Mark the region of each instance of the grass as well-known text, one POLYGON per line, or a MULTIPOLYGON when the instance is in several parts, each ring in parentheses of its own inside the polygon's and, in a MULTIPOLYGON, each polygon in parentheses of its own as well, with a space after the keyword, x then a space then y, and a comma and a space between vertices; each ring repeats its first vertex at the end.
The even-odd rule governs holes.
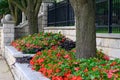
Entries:
MULTIPOLYGON (((99 27, 101 28, 96 28, 96 33, 108 33, 108 27, 99 27)), ((120 27, 112 27, 112 33, 120 33, 120 27)))

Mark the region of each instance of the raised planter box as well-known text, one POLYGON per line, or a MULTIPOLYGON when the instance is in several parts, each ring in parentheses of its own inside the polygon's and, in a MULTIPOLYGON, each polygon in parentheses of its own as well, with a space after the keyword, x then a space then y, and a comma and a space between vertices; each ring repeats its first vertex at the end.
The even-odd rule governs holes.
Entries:
POLYGON ((10 46, 5 46, 5 51, 4 56, 12 72, 15 79, 16 80, 51 80, 43 76, 40 72, 35 72, 37 71, 32 70, 29 64, 23 64, 17 63, 15 57, 31 56, 33 56, 33 54, 23 54, 15 49, 14 47, 10 46))

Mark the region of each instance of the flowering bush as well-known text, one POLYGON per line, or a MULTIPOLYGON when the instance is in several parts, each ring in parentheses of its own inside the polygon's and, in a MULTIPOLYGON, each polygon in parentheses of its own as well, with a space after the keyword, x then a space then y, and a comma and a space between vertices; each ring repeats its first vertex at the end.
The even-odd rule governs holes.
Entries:
POLYGON ((32 53, 35 53, 39 51, 46 49, 44 48, 49 48, 54 45, 58 45, 62 42, 64 42, 65 38, 62 34, 58 33, 44 33, 40 32, 42 33, 30 35, 22 38, 20 39, 18 39, 12 42, 11 45, 15 47, 18 51, 21 51, 25 53, 30 53, 28 54, 32 53))
MULTIPOLYGON (((86 59, 76 59, 75 56, 75 52, 74 50, 70 51, 67 51, 56 46, 51 46, 53 47, 47 50, 44 50, 40 52, 37 52, 37 53, 32 59, 30 62, 31 66, 32 64, 32 69, 43 73, 45 76, 53 80, 119 80, 120 78, 120 61, 119 59, 113 60, 105 60, 96 58, 86 59)), ((100 53, 99 51, 98 55, 100 53)))

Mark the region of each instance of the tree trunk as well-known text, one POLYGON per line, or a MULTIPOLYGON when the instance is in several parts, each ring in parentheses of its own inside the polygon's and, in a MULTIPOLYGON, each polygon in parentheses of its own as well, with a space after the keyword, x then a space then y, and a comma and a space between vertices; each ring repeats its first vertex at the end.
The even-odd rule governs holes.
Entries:
POLYGON ((75 14, 76 18, 76 57, 79 58, 87 58, 94 57, 96 54, 96 34, 95 19, 95 0, 71 0, 71 3, 74 9, 75 14))
POLYGON ((27 15, 28 20, 29 30, 29 34, 31 34, 38 33, 38 17, 33 15, 35 14, 33 13, 29 13, 28 17, 27 15))
POLYGON ((29 0, 28 3, 27 15, 26 13, 28 20, 29 30, 29 34, 39 33, 38 32, 38 15, 35 14, 35 11, 34 6, 32 2, 32 0, 29 0))

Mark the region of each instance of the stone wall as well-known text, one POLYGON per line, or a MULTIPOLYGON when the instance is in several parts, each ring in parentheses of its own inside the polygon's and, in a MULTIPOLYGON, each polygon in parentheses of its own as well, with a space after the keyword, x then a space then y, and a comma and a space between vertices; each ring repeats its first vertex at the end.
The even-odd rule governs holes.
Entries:
MULTIPOLYGON (((96 35, 96 39, 97 47, 98 49, 102 49, 104 53, 108 55, 112 58, 120 58, 120 34, 108 34, 110 33, 106 34, 108 33, 103 34, 97 33, 96 35)), ((65 27, 46 27, 44 28, 44 32, 51 32, 56 33, 61 32, 62 34, 75 41, 76 39, 76 31, 75 27, 71 26, 72 27, 67 27, 63 26, 65 27)))
POLYGON ((23 23, 22 23, 19 25, 15 27, 15 39, 20 38, 24 36, 28 35, 28 33, 29 29, 28 31, 29 25, 28 27, 28 22, 27 21, 23 23))
MULTIPOLYGON (((0 28, 0 51, 2 51, 1 48, 1 40, 2 40, 1 36, 1 32, 3 28, 2 27, 1 25, 0 28)), ((0 55, 2 54, 1 52, 0 55)))
POLYGON ((61 27, 46 27, 44 28, 44 32, 48 32, 59 33, 59 32, 69 38, 75 41, 76 40, 75 35, 76 37, 76 30, 74 26, 69 27, 65 26, 61 27))
MULTIPOLYGON (((1 25, 0 28, 0 46, 1 44, 1 32, 3 28, 2 27, 1 25)), ((1 49, 1 45, 0 47, 1 49)))

